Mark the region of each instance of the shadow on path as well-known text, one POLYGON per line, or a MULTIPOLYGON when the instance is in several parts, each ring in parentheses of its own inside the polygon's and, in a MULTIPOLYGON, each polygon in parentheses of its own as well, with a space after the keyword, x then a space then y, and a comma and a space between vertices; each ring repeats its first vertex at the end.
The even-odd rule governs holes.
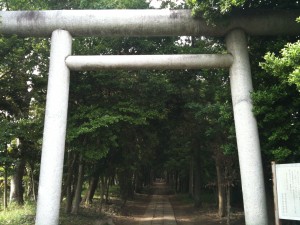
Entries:
POLYGON ((174 215, 173 209, 170 203, 168 193, 170 193, 170 189, 169 188, 165 183, 161 182, 158 182, 154 183, 153 188, 154 194, 153 194, 150 202, 145 212, 144 217, 140 220, 139 225, 177 225, 174 215))
MULTIPOLYGON (((176 195, 173 195, 173 191, 163 182, 156 182, 152 187, 152 191, 153 195, 137 194, 135 199, 128 201, 122 215, 114 216, 115 225, 226 225, 226 219, 224 218, 220 219, 217 214, 217 210, 215 206, 213 207, 209 206, 198 209, 194 208, 194 205, 192 201, 187 201, 176 195)), ((244 225, 244 219, 242 214, 235 214, 233 216, 231 225, 244 225)))

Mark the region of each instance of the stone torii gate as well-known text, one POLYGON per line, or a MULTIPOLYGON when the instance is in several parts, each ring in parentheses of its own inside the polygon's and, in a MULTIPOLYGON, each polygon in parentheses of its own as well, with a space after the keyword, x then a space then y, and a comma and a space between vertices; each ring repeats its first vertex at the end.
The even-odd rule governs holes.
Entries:
POLYGON ((269 11, 236 15, 229 18, 226 25, 210 26, 202 19, 192 19, 190 10, 68 10, 60 11, 0 11, 0 34, 7 35, 15 34, 20 36, 51 37, 51 46, 49 75, 43 141, 41 165, 36 221, 36 225, 58 225, 59 214, 66 129, 70 74, 70 70, 92 70, 124 68, 131 69, 153 68, 158 69, 187 69, 210 68, 230 68, 230 80, 240 167, 243 194, 246 225, 268 225, 264 181, 257 124, 253 115, 250 94, 253 89, 252 84, 246 34, 253 35, 300 35, 300 26, 294 20, 300 15, 300 11, 269 11), (226 43, 228 54, 220 55, 171 55, 107 56, 71 56, 72 37, 78 36, 203 36, 226 37, 226 43))

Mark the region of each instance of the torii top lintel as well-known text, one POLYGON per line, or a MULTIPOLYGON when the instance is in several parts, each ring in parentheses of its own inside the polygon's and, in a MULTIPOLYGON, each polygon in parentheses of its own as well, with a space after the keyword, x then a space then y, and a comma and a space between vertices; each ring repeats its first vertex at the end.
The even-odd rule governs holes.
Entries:
POLYGON ((0 11, 0 34, 9 35, 15 34, 21 36, 49 37, 54 30, 59 29, 64 29, 69 31, 73 37, 80 36, 180 36, 211 36, 220 37, 225 35, 231 30, 237 28, 243 29, 248 35, 300 35, 300 25, 295 21, 300 15, 300 10, 292 10, 286 11, 280 10, 243 12, 245 13, 232 16, 221 24, 214 26, 208 25, 204 19, 196 19, 192 17, 190 10, 164 10, 151 9, 147 10, 68 10, 34 11, 0 11))

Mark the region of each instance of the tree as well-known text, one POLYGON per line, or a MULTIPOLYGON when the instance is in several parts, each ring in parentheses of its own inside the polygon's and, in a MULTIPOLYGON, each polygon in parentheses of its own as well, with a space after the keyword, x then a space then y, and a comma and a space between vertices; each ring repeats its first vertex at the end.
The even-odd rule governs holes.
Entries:
MULTIPOLYGON (((298 138, 299 134, 299 123, 298 119, 299 103, 299 92, 297 89, 295 84, 290 84, 288 79, 289 75, 293 70, 293 63, 294 58, 288 56, 284 59, 277 58, 275 54, 267 53, 265 57, 266 61, 260 64, 265 71, 262 71, 257 68, 258 89, 253 93, 254 107, 254 111, 258 118, 258 124, 261 129, 262 149, 268 160, 274 160, 280 162, 290 162, 297 161, 298 157, 298 145, 297 141, 292 141, 298 138), (285 60, 291 62, 290 66, 284 63, 285 60)), ((270 43, 267 51, 280 51, 286 40, 277 41, 278 45, 270 43)))
POLYGON ((300 83, 299 68, 299 62, 300 42, 298 41, 291 43, 285 44, 284 48, 280 48, 286 41, 280 41, 276 48, 271 48, 264 56, 265 61, 260 63, 261 68, 268 74, 268 78, 271 82, 264 85, 268 88, 265 90, 260 90, 252 95, 256 104, 255 111, 259 117, 263 116, 261 122, 266 129, 263 137, 267 139, 268 141, 265 148, 269 150, 267 155, 270 155, 271 160, 282 161, 297 161, 298 156, 298 144, 292 141, 299 136, 299 109, 299 87, 300 83), (272 112, 268 110, 272 108, 272 112))
POLYGON ((290 43, 286 44, 284 48, 280 51, 280 56, 276 57, 275 53, 271 53, 269 52, 264 56, 265 61, 260 64, 261 66, 266 72, 275 74, 273 75, 277 77, 283 82, 285 81, 287 82, 291 85, 294 85, 293 84, 297 86, 298 90, 300 90, 300 71, 299 60, 300 46, 300 42, 298 39, 298 41, 294 43, 290 43))
MULTIPOLYGON (((4 121, 6 120, 11 121, 6 125, 13 126, 8 128, 11 132, 11 140, 4 142, 9 144, 13 138, 19 138, 21 145, 16 148, 15 153, 9 155, 14 169, 15 167, 15 174, 12 174, 12 187, 16 187, 19 193, 14 194, 11 188, 11 200, 15 199, 19 204, 23 203, 22 179, 24 172, 26 161, 25 163, 26 158, 30 158, 29 155, 35 156, 37 153, 30 153, 33 151, 37 151, 37 149, 32 147, 30 143, 36 143, 41 136, 41 131, 40 134, 37 129, 30 130, 35 126, 41 122, 38 115, 39 111, 35 107, 37 100, 44 99, 43 95, 38 96, 34 89, 39 86, 40 82, 39 79, 43 79, 40 75, 44 68, 45 63, 41 63, 38 67, 36 64, 45 60, 43 47, 45 47, 44 42, 38 43, 36 39, 19 39, 15 36, 8 38, 1 37, 0 42, 1 48, 0 52, 1 56, 0 79, 0 94, 1 92, 0 102, 1 106, 0 113, 4 121), (34 134, 39 133, 39 137, 34 134), (38 139, 31 139, 35 137, 38 139)), ((33 144, 37 147, 39 145, 33 144)))
POLYGON ((187 4, 192 8, 194 16, 202 16, 210 22, 221 22, 229 15, 234 13, 243 11, 251 9, 251 10, 268 9, 292 9, 299 8, 300 6, 298 1, 273 0, 272 1, 250 0, 218 0, 214 1, 208 0, 187 0, 187 4))
POLYGON ((8 143, 9 145, 13 137, 12 134, 13 129, 13 125, 7 118, 2 116, 1 115, 0 126, 0 154, 1 158, 0 163, 1 167, 1 173, 4 178, 4 182, 3 187, 4 185, 3 196, 3 201, 4 209, 6 210, 8 206, 8 180, 9 172, 12 162, 12 160, 9 154, 8 143))

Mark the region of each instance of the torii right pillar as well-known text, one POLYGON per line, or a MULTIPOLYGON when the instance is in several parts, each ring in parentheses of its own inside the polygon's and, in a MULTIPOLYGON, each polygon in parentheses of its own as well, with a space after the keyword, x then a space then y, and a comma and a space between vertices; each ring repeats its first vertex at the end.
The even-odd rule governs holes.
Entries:
POLYGON ((257 123, 252 111, 253 106, 251 99, 251 92, 253 91, 250 64, 247 46, 247 40, 245 32, 242 30, 238 29, 230 32, 226 37, 226 43, 228 52, 232 54, 234 59, 233 63, 230 69, 230 75, 231 91, 234 115, 238 151, 241 177, 245 217, 246 225, 268 225, 268 218, 267 211, 265 190, 263 170, 257 123))

